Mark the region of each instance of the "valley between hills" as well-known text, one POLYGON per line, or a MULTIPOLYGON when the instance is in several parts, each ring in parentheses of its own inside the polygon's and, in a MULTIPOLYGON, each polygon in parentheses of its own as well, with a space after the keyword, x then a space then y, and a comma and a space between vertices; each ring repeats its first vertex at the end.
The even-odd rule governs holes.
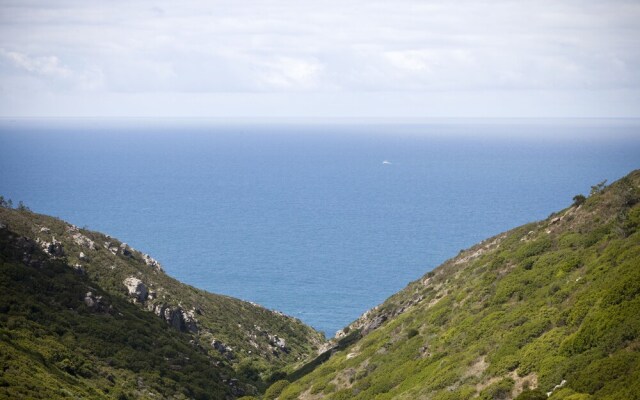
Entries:
POLYGON ((329 340, 299 320, 249 302, 207 292, 181 283, 167 275, 159 262, 116 238, 78 227, 54 217, 34 213, 22 205, 15 208, 2 198, 0 213, 0 398, 179 399, 519 399, 640 399, 640 169, 609 185, 596 184, 588 196, 576 196, 570 206, 538 221, 502 233, 461 252, 361 316, 329 340))

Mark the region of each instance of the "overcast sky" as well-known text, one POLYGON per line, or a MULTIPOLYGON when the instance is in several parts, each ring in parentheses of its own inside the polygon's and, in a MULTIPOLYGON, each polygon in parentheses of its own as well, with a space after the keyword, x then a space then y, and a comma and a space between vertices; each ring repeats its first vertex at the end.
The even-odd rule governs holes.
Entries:
POLYGON ((57 0, 53 1, 0 0, 0 116, 151 116, 254 117, 640 117, 640 1, 606 0, 455 0, 388 0, 140 1, 57 0))

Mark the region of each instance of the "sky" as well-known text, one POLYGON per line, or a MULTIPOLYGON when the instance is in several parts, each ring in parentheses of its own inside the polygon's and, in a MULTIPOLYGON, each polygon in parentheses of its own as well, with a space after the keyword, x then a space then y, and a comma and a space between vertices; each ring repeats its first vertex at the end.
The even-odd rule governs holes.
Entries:
POLYGON ((334 0, 128 1, 58 0, 52 1, 0 0, 0 117, 189 117, 222 118, 339 118, 616 117, 640 118, 640 0, 334 0))

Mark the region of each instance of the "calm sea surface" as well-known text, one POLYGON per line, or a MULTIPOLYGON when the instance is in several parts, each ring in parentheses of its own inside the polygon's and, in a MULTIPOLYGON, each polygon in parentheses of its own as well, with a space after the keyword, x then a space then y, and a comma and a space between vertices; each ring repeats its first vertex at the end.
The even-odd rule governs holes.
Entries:
POLYGON ((476 121, 415 124, 369 123, 285 124, 219 123, 202 121, 100 120, 0 120, 0 194, 15 201, 22 200, 34 211, 54 215, 81 226, 107 233, 160 260, 169 274, 196 287, 249 300, 291 314, 332 336, 334 332, 439 264, 482 239, 527 222, 547 217, 550 213, 569 205, 574 194, 589 192, 590 186, 605 179, 612 181, 640 166, 640 122, 636 120, 612 121, 476 121))

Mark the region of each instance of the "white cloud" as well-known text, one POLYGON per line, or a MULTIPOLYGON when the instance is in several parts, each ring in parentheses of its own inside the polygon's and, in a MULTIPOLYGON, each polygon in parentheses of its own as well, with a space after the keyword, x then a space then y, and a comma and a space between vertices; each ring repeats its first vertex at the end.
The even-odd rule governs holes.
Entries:
MULTIPOLYGON (((180 93, 205 94, 240 93, 247 97, 263 92, 302 93, 322 99, 326 93, 352 94, 378 92, 419 94, 427 104, 446 92, 473 99, 488 91, 515 91, 524 99, 535 91, 574 93, 577 100, 585 91, 617 93, 640 90, 640 51, 635 38, 640 36, 640 2, 629 0, 517 0, 442 0, 354 1, 324 0, 305 2, 289 0, 247 1, 218 0, 210 1, 188 0, 179 3, 161 0, 99 2, 90 0, 28 1, 6 0, 0 6, 0 83, 3 104, 18 96, 36 97, 44 91, 72 96, 74 92, 90 90, 104 94, 147 94, 150 105, 160 92, 169 95, 180 93)), ((496 113, 509 109, 510 103, 496 109, 496 113)), ((634 106, 640 116, 640 103, 634 106)))
POLYGON ((267 89, 300 90, 312 89, 318 84, 319 78, 323 67, 318 61, 287 57, 278 57, 278 58, 264 62, 260 69, 264 69, 260 74, 260 78, 267 89))
POLYGON ((28 72, 39 75, 66 79, 72 77, 72 71, 67 67, 62 65, 57 57, 53 56, 31 57, 22 53, 10 51, 0 48, 0 55, 11 62, 15 66, 28 72))
POLYGON ((22 53, 14 51, 10 51, 0 48, 0 58, 9 61, 16 68, 38 77, 50 80, 54 86, 60 87, 68 84, 72 85, 74 89, 89 90, 94 90, 100 88, 103 84, 103 75, 101 71, 96 69, 79 72, 74 71, 70 68, 62 63, 58 57, 52 55, 40 56, 32 56, 22 53))

